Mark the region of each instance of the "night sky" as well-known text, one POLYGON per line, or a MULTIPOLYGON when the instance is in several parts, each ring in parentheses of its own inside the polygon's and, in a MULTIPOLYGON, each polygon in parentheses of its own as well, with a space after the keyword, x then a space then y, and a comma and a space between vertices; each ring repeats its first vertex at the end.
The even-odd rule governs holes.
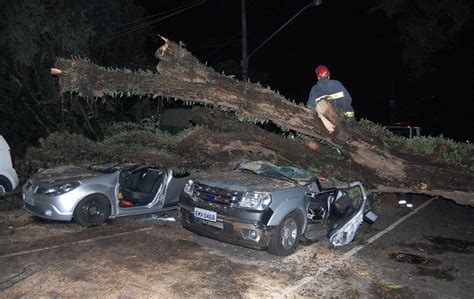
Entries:
MULTIPOLYGON (((474 69, 472 29, 459 38, 454 46, 447 48, 431 60, 438 70, 414 79, 407 66, 403 64, 401 50, 403 46, 395 21, 380 11, 369 13, 374 4, 366 1, 323 0, 322 6, 308 8, 252 56, 249 62, 250 79, 254 82, 259 81, 297 102, 306 102, 310 88, 317 82, 314 71, 318 64, 327 65, 331 71, 332 78, 341 81, 351 93, 357 117, 369 119, 380 124, 390 125, 390 100, 395 101, 396 106, 392 113, 394 122, 405 122, 422 127, 422 133, 434 136, 442 135, 461 141, 474 138, 474 123, 471 110, 474 106, 474 69)), ((232 74, 241 59, 241 0, 209 0, 202 4, 146 29, 175 41, 182 41, 196 57, 214 67, 233 60, 234 68, 227 63, 224 68, 225 74, 232 74)), ((309 2, 285 0, 273 1, 247 1, 247 24, 249 53, 309 2)), ((163 5, 154 1, 137 1, 145 7, 149 16, 164 10, 163 5)), ((158 38, 150 47, 159 47, 158 38)), ((176 1, 175 6, 190 2, 176 1)))

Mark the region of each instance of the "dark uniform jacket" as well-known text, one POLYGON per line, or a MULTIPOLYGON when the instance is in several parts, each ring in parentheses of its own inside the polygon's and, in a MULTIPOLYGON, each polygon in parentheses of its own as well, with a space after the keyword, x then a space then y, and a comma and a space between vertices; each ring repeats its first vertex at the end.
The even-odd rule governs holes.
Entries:
POLYGON ((317 83, 313 86, 310 92, 308 100, 306 106, 311 109, 314 109, 316 105, 316 101, 315 100, 323 96, 335 94, 340 92, 344 93, 342 97, 335 99, 329 100, 336 108, 345 113, 348 112, 355 112, 351 105, 352 99, 350 95, 346 89, 339 81, 329 79, 325 77, 319 79, 317 83))

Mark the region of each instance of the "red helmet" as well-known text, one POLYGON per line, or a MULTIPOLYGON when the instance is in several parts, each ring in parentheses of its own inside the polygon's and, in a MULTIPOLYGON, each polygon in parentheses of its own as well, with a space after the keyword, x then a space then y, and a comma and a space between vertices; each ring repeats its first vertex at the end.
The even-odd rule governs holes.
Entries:
POLYGON ((330 73, 329 69, 325 66, 323 65, 321 65, 316 68, 316 72, 318 80, 322 78, 322 77, 326 77, 328 78, 330 77, 330 73))

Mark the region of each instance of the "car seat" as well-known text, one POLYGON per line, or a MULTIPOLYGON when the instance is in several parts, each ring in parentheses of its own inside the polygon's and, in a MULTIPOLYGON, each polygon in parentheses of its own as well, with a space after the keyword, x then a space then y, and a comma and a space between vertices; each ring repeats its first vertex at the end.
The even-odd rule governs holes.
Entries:
POLYGON ((132 202, 140 206, 146 205, 153 201, 154 198, 159 189, 162 182, 164 176, 162 170, 151 169, 147 169, 133 174, 132 183, 128 186, 124 187, 121 191, 124 200, 132 202))
POLYGON ((311 215, 309 221, 316 221, 323 220, 327 219, 337 191, 336 189, 328 189, 318 193, 311 193, 311 196, 309 196, 308 212, 308 216, 311 215))

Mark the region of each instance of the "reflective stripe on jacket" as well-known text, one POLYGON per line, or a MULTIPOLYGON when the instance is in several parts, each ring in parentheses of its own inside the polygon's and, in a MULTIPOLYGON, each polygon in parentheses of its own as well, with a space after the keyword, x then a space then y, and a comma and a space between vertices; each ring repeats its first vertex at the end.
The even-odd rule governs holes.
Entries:
POLYGON ((306 106, 311 109, 315 109, 316 101, 318 99, 324 98, 324 96, 340 95, 341 91, 343 96, 331 100, 331 102, 335 107, 343 112, 352 112, 354 111, 351 105, 352 99, 350 95, 344 86, 340 82, 336 80, 332 80, 324 77, 318 80, 317 84, 314 85, 311 90, 309 96, 306 106))

